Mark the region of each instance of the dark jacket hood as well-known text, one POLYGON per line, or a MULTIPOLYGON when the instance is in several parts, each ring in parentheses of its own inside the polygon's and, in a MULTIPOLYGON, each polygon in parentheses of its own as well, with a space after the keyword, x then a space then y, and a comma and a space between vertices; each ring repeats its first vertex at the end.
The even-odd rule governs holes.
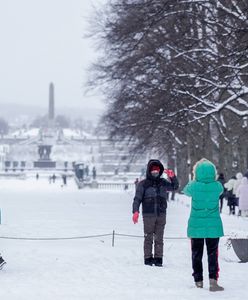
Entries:
POLYGON ((153 159, 149 160, 149 161, 147 165, 146 176, 147 179, 151 179, 154 180, 154 176, 153 178, 150 172, 152 166, 159 166, 160 170, 159 177, 158 177, 159 179, 162 175, 164 171, 164 167, 162 163, 158 160, 157 159, 153 159))
POLYGON ((218 180, 225 180, 224 175, 223 173, 220 173, 218 177, 218 180))

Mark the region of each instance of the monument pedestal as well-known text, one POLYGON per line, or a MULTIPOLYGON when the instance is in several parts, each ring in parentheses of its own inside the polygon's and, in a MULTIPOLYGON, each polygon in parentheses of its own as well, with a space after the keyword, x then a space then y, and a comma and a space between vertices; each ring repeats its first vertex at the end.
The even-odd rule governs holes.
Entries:
POLYGON ((50 155, 52 147, 51 145, 39 145, 38 148, 38 152, 40 157, 39 160, 34 162, 34 168, 56 168, 56 162, 51 160, 50 157, 50 155))
POLYGON ((40 161, 35 161, 34 164, 34 168, 56 168, 56 163, 55 161, 47 160, 38 160, 40 161))

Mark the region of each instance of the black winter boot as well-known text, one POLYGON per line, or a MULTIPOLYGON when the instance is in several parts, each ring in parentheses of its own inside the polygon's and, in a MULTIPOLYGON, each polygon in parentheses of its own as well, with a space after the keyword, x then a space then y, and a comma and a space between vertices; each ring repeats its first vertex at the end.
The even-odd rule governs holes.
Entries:
POLYGON ((145 258, 144 260, 144 264, 147 265, 152 266, 153 264, 153 257, 148 257, 150 258, 145 258))
POLYGON ((155 257, 154 260, 154 265, 160 267, 164 266, 163 265, 163 259, 159 257, 155 257))

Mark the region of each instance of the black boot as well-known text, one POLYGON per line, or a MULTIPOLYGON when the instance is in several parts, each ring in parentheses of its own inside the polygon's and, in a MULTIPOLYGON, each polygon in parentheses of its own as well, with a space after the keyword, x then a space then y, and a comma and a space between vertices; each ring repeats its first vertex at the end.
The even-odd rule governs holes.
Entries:
POLYGON ((144 260, 144 264, 147 265, 152 266, 153 264, 153 257, 148 257, 150 258, 145 258, 144 260))
POLYGON ((160 257, 156 257, 155 256, 154 261, 155 266, 162 267, 163 265, 163 259, 160 257))

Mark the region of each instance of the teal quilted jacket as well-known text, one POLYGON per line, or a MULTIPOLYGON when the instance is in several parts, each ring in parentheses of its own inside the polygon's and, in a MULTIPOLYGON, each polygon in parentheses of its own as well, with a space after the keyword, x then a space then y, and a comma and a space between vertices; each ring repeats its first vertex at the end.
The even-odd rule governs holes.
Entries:
POLYGON ((191 211, 188 223, 187 236, 193 238, 215 238, 220 237, 224 235, 222 222, 220 217, 219 206, 219 195, 223 193, 223 188, 220 182, 216 180, 216 169, 213 163, 207 160, 201 160, 195 165, 194 174, 194 180, 188 183, 183 190, 183 193, 191 197, 192 197, 191 206, 191 211))

